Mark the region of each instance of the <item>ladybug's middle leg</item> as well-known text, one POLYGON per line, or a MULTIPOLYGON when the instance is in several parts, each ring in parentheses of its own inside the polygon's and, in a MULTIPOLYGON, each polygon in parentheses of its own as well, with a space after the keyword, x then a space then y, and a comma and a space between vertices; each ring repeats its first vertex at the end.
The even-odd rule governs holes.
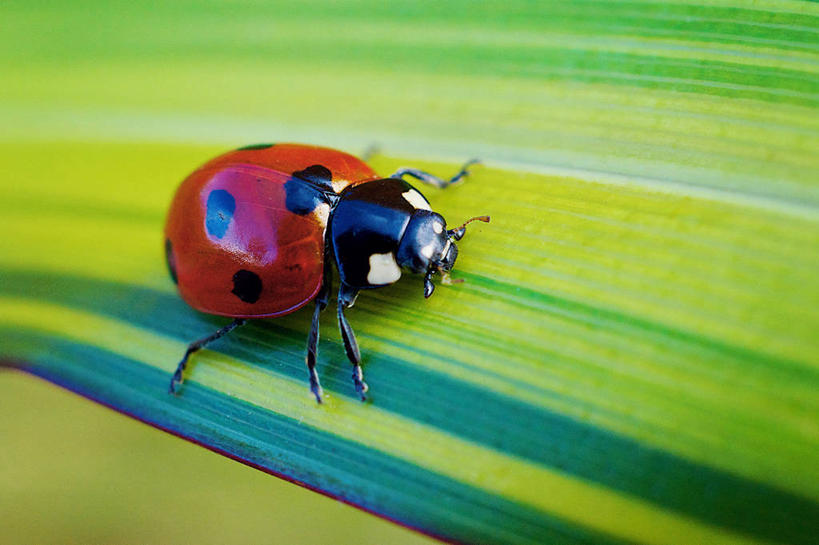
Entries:
POLYGON ((406 175, 410 176, 430 185, 440 188, 444 188, 458 181, 464 177, 470 175, 469 167, 480 162, 478 159, 473 159, 466 162, 457 173, 447 180, 441 178, 421 170, 413 168, 401 168, 391 175, 390 178, 401 178, 406 175))
POLYGON ((318 294, 315 299, 315 307, 311 324, 310 332, 308 338, 306 361, 309 374, 310 389, 316 398, 318 403, 322 403, 323 391, 321 387, 318 375, 315 369, 317 356, 317 347, 319 336, 319 315, 326 307, 329 301, 329 297, 332 287, 332 280, 330 260, 325 258, 324 273, 322 285, 318 294))
POLYGON ((186 367, 191 354, 199 350, 211 342, 225 335, 234 329, 246 323, 246 319, 241 318, 237 318, 227 325, 219 329, 209 336, 202 338, 190 343, 183 357, 179 363, 170 383, 169 389, 169 393, 174 394, 176 393, 183 380, 183 373, 186 367))
POLYGON ((362 401, 366 400, 365 394, 368 390, 368 386, 363 380, 363 375, 360 363, 361 360, 359 348, 353 331, 344 313, 344 309, 352 306, 358 294, 358 290, 347 285, 342 282, 338 294, 338 319, 343 341, 345 346, 345 350, 349 359, 353 365, 353 372, 352 376, 356 390, 362 401))

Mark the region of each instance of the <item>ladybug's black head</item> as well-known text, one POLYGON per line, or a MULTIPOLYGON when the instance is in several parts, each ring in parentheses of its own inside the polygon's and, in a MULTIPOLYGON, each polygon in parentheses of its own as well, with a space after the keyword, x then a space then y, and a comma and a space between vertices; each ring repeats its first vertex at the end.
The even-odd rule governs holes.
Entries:
POLYGON ((418 209, 412 215, 399 244, 396 259, 398 265, 420 274, 425 274, 425 297, 431 296, 434 288, 430 277, 436 272, 440 272, 445 275, 452 270, 458 255, 458 251, 455 241, 459 240, 464 236, 466 224, 475 219, 483 221, 490 221, 486 216, 472 219, 456 229, 447 230, 445 220, 440 214, 424 209, 418 209))

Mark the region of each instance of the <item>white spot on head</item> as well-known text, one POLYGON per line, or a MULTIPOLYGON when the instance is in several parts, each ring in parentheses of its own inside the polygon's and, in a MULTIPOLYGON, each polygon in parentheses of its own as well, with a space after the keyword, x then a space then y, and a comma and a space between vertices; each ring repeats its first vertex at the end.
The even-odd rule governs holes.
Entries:
POLYGON ((346 180, 333 180, 331 182, 334 192, 339 193, 347 186, 351 184, 346 180))
POLYGON ((431 208, 429 204, 426 200, 419 192, 414 189, 411 189, 401 194, 414 208, 418 209, 422 209, 431 211, 431 208))
POLYGON ((443 231, 443 227, 444 227, 441 223, 437 222, 433 222, 433 231, 437 234, 441 234, 443 231))
POLYGON ((434 248, 434 243, 431 243, 421 248, 420 253, 422 256, 428 259, 431 259, 433 254, 434 248))
POLYGON ((372 285, 380 285, 394 283, 401 277, 401 273, 394 256, 392 252, 381 254, 372 254, 369 259, 369 263, 370 269, 367 278, 368 283, 372 285))

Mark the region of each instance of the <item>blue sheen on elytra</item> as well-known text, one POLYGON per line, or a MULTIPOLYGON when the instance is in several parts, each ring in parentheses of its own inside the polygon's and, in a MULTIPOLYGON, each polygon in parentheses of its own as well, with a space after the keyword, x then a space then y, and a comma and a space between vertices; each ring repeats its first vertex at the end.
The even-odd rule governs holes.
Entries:
POLYGON ((226 233, 234 214, 236 206, 235 198, 226 190, 215 190, 210 192, 207 202, 206 219, 206 227, 208 234, 221 239, 226 233))

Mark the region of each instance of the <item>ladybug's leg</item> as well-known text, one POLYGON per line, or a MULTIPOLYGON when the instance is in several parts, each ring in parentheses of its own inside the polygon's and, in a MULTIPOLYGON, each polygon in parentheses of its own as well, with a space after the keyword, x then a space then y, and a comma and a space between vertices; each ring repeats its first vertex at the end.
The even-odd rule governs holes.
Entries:
POLYGON ((319 336, 319 315, 326 307, 329 301, 332 280, 330 272, 330 261, 325 258, 324 275, 322 286, 315 300, 316 305, 314 311, 308 340, 306 362, 309 374, 310 389, 316 398, 318 403, 322 403, 322 398, 323 392, 320 384, 318 375, 315 369, 317 353, 317 347, 319 336))
POLYGON ((225 335, 234 329, 246 323, 246 319, 238 318, 229 324, 221 328, 209 336, 196 340, 189 345, 182 359, 179 363, 170 383, 169 389, 169 393, 174 394, 176 393, 183 380, 183 373, 187 365, 188 360, 191 354, 197 351, 213 341, 225 335))
POLYGON ((352 376, 356 390, 362 401, 366 400, 365 394, 369 388, 363 380, 363 375, 360 363, 361 360, 360 353, 354 333, 345 316, 344 309, 352 306, 358 294, 358 290, 346 285, 342 281, 338 295, 338 319, 343 341, 347 355, 353 366, 353 372, 352 376))
POLYGON ((406 175, 410 176, 430 185, 440 188, 444 188, 458 181, 464 177, 469 175, 469 167, 480 162, 478 159, 473 159, 466 162, 457 173, 447 180, 443 179, 421 170, 412 168, 401 168, 390 176, 392 178, 401 178, 406 175))

